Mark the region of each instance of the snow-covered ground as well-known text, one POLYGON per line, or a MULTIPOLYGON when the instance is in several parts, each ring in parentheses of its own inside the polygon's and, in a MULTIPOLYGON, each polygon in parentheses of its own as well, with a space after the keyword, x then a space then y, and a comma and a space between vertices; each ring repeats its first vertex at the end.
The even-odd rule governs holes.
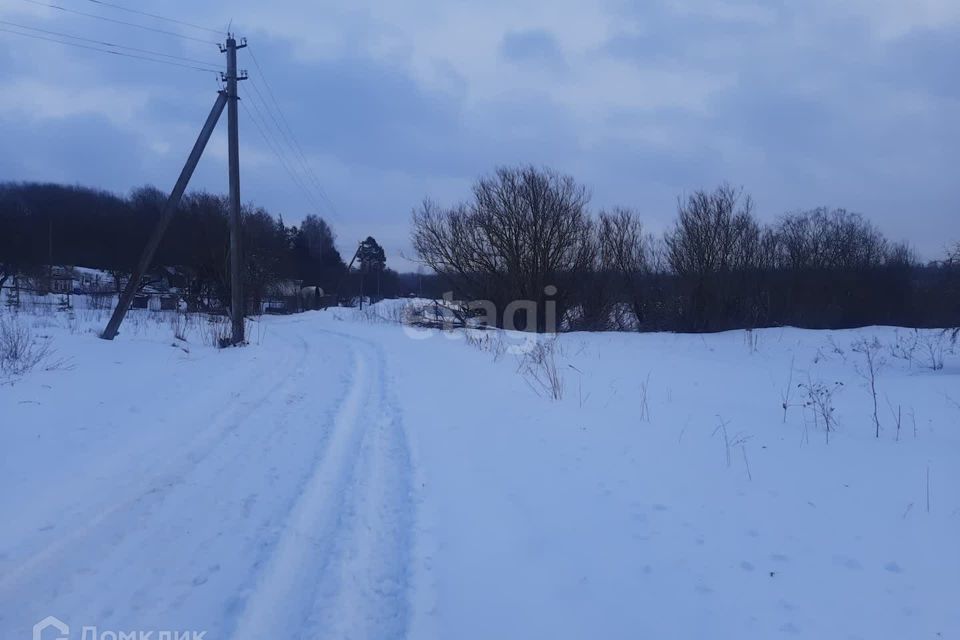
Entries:
POLYGON ((827 332, 781 329, 708 335, 573 333, 531 349, 519 336, 486 331, 450 332, 400 327, 394 302, 363 312, 342 309, 252 320, 248 348, 215 350, 204 321, 185 328, 187 341, 174 339, 174 325, 160 314, 137 310, 114 343, 95 338, 107 311, 21 313, 18 321, 49 341, 56 353, 34 371, 0 386, 0 639, 29 638, 33 624, 51 614, 69 624, 76 639, 85 625, 103 631, 196 630, 208 640, 235 638, 952 638, 960 632, 960 357, 947 353, 941 371, 925 367, 929 345, 939 345, 939 332, 923 332, 912 363, 892 356, 892 347, 913 344, 913 332, 888 328, 827 332), (874 354, 885 361, 876 378, 880 435, 877 439, 864 357, 853 345, 876 337, 883 346, 874 354), (831 392, 835 430, 828 435, 808 402, 807 387, 831 392))

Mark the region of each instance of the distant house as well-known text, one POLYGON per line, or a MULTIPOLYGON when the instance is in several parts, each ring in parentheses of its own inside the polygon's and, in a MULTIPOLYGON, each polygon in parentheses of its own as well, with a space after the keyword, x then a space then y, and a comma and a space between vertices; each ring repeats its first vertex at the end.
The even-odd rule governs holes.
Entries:
POLYGON ((277 281, 268 285, 259 310, 263 313, 273 313, 286 314, 300 311, 300 303, 299 299, 301 284, 299 280, 286 279, 277 281))
POLYGON ((149 309, 153 311, 170 311, 177 310, 179 307, 180 297, 175 294, 163 294, 151 298, 149 309))
POLYGON ((183 295, 189 290, 192 276, 191 270, 185 267, 159 266, 144 277, 143 284, 131 303, 131 309, 144 309, 152 311, 163 311, 176 310, 181 307, 183 295))
POLYGON ((106 271, 84 267, 73 267, 72 270, 74 275, 73 292, 79 294, 90 294, 113 293, 116 289, 116 283, 113 275, 106 271))
POLYGON ((270 284, 267 289, 267 294, 271 296, 283 297, 284 296, 295 296, 299 294, 302 284, 302 280, 287 279, 283 279, 270 284))
POLYGON ((300 301, 302 306, 302 310, 311 310, 324 309, 337 304, 336 296, 328 294, 319 286, 308 286, 302 288, 300 292, 300 301))
POLYGON ((50 269, 48 290, 52 293, 57 294, 69 294, 74 293, 76 279, 76 275, 71 267, 54 266, 50 269))
POLYGON ((131 308, 136 309, 146 309, 152 311, 159 311, 178 310, 180 302, 180 295, 170 291, 168 287, 164 284, 151 284, 143 287, 135 296, 131 304, 131 308))
POLYGON ((160 266, 147 277, 148 281, 159 289, 172 292, 183 292, 189 288, 193 275, 193 271, 187 267, 177 266, 160 266))
MULTIPOLYGON (((29 273, 20 273, 16 274, 19 286, 22 290, 35 292, 41 294, 51 293, 63 295, 74 294, 78 295, 83 294, 110 293, 115 291, 113 276, 108 272, 90 268, 65 265, 47 265, 37 268, 29 273)), ((5 284, 5 288, 13 288, 13 277, 5 284)))

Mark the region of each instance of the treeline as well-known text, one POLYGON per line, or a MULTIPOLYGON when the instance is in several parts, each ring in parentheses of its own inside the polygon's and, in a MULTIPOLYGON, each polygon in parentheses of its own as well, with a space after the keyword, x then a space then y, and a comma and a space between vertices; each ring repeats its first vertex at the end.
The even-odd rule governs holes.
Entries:
MULTIPOLYGON (((0 183, 0 283, 14 274, 31 274, 50 264, 83 266, 123 274, 130 273, 159 217, 167 195, 152 187, 137 188, 127 197, 83 187, 32 183, 0 183)), ((243 210, 243 235, 246 290, 253 304, 265 298, 283 282, 298 281, 305 286, 319 286, 331 293, 342 287, 346 295, 357 278, 346 273, 346 265, 336 247, 334 232, 322 218, 308 215, 300 225, 288 225, 261 207, 245 206, 243 210)), ((203 192, 185 194, 156 255, 154 265, 174 267, 188 280, 184 294, 199 306, 207 299, 229 304, 228 250, 229 242, 227 198, 203 192)), ((382 274, 382 291, 393 294, 397 279, 391 271, 382 274)))
MULTIPOLYGON (((414 213, 412 242, 419 257, 433 274, 398 274, 383 267, 381 254, 355 263, 379 266, 348 272, 329 224, 313 215, 291 226, 260 207, 244 207, 245 286, 253 305, 292 283, 320 287, 348 302, 359 294, 387 297, 414 294, 433 298, 450 289, 458 299, 492 301, 499 311, 496 324, 504 326, 503 311, 515 300, 532 300, 540 312, 535 328, 548 329, 547 302, 554 304, 566 330, 618 329, 704 331, 785 325, 815 328, 838 328, 877 324, 944 327, 960 325, 960 250, 940 261, 922 264, 906 244, 890 241, 864 217, 838 208, 787 213, 770 225, 757 221, 749 194, 726 185, 680 199, 672 228, 657 236, 648 232, 639 211, 623 207, 591 214, 587 189, 569 176, 530 167, 504 168, 475 182, 471 199, 449 208, 427 201, 414 213)), ((132 270, 160 214, 166 195, 152 187, 139 188, 126 197, 82 187, 31 183, 0 183, 0 285, 13 274, 40 274, 47 264, 77 265, 115 272, 117 283, 132 270)), ((223 196, 194 192, 185 196, 157 254, 155 265, 174 267, 187 281, 182 293, 199 308, 211 300, 229 304, 227 202, 223 196)))
POLYGON ((944 327, 960 325, 960 296, 957 260, 922 264, 906 244, 890 241, 864 217, 838 208, 788 213, 769 226, 756 220, 752 199, 741 190, 725 185, 710 191, 698 191, 678 201, 677 218, 672 228, 658 238, 646 232, 641 214, 624 207, 590 216, 588 191, 571 177, 531 167, 503 168, 475 182, 471 199, 449 208, 427 201, 413 214, 413 245, 422 261, 444 277, 459 298, 493 301, 499 311, 497 325, 504 326, 503 312, 512 300, 525 299, 537 302, 539 331, 550 327, 546 302, 553 302, 567 329, 618 329, 704 331, 788 325, 813 328, 839 328, 877 324, 944 327))

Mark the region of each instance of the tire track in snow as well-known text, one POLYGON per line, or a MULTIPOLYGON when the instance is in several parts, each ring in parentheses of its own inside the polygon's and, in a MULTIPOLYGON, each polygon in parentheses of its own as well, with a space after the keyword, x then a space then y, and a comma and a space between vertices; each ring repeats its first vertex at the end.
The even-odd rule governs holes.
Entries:
POLYGON ((295 332, 277 365, 258 372, 260 385, 253 401, 194 418, 198 434, 186 444, 175 443, 156 452, 159 464, 149 478, 129 484, 107 502, 86 507, 80 526, 62 527, 56 536, 0 576, 0 597, 17 617, 0 615, 0 629, 28 632, 19 625, 34 621, 51 607, 76 620, 131 626, 181 625, 207 629, 218 638, 392 638, 406 634, 411 521, 409 459, 401 420, 385 379, 383 352, 365 340, 325 331, 321 337, 337 355, 337 367, 328 370, 330 350, 314 351, 303 337, 317 338, 312 330, 295 332), (338 394, 316 393, 317 371, 347 371, 338 394), (246 493, 254 516, 248 519, 246 493))
POLYGON ((253 591, 245 596, 246 608, 237 622, 233 637, 237 640, 258 640, 268 637, 301 638, 393 638, 405 635, 408 613, 408 571, 412 522, 410 461, 398 406, 391 398, 384 374, 385 362, 379 349, 364 341, 333 332, 323 333, 356 345, 352 384, 336 415, 328 445, 291 513, 267 566, 253 591))
POLYGON ((163 468, 128 491, 124 499, 116 500, 94 511, 88 511, 74 518, 73 523, 60 527, 70 532, 54 539, 11 567, 7 567, 0 579, 0 595, 19 587, 23 581, 33 574, 57 563, 57 559, 85 540, 94 537, 100 529, 119 530, 122 536, 128 530, 122 526, 113 526, 115 518, 126 519, 126 513, 135 507, 144 507, 146 502, 161 501, 165 495, 182 483, 184 478, 218 448, 219 444, 235 432, 261 407, 296 381, 309 355, 308 345, 302 340, 295 362, 286 362, 272 369, 262 392, 251 402, 222 411, 193 437, 186 446, 164 453, 168 459, 181 460, 179 464, 163 468))
POLYGON ((398 404, 394 401, 387 384, 385 363, 382 352, 377 349, 377 377, 373 384, 378 402, 365 432, 353 495, 353 499, 335 545, 337 553, 328 573, 330 588, 317 601, 310 625, 314 636, 340 638, 400 638, 406 634, 408 624, 410 579, 409 572, 413 525, 410 458, 398 404))

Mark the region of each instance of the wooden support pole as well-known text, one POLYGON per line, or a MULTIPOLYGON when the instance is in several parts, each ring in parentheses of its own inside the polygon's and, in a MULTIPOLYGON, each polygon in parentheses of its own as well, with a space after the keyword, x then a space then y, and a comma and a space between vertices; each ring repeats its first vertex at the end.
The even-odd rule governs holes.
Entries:
POLYGON ((119 328, 129 308, 138 289, 141 280, 151 265, 157 249, 178 206, 184 192, 227 102, 227 94, 221 90, 174 187, 165 204, 160 217, 135 269, 121 295, 108 324, 100 337, 111 341, 119 332, 119 328))

